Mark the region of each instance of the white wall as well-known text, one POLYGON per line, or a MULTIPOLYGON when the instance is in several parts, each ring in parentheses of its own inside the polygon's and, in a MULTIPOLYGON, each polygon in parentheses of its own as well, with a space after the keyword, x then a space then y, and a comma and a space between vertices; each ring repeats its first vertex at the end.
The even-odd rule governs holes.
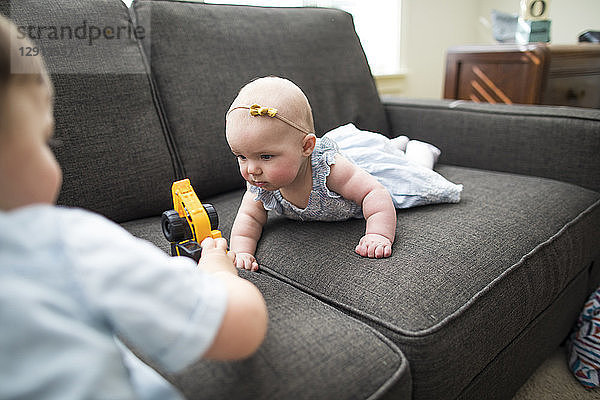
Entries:
POLYGON ((443 72, 441 66, 445 64, 445 50, 451 46, 478 42, 477 25, 469 22, 478 19, 478 0, 427 0, 403 0, 403 18, 404 30, 403 45, 405 46, 406 74, 402 95, 410 97, 431 97, 440 98, 442 89, 441 82, 443 72))
POLYGON ((550 12, 550 17, 552 21, 551 39, 553 43, 576 43, 578 35, 587 30, 595 30, 600 31, 600 1, 596 0, 577 0, 573 1, 563 0, 553 0, 550 12))
MULTIPOLYGON (((406 76, 394 82, 395 90, 389 89, 391 82, 387 83, 387 92, 398 94, 405 97, 424 98, 442 98, 445 69, 445 54, 448 47, 466 44, 487 43, 494 43, 489 25, 492 9, 517 14, 519 10, 519 0, 403 0, 403 53, 405 62, 406 76)), ((600 30, 600 0, 552 0, 550 5, 551 31, 551 43, 575 44, 580 33, 588 29, 600 30)))
MULTIPOLYGON (((552 22, 551 29, 551 42, 559 44, 575 44, 580 33, 587 30, 600 30, 600 1, 596 0, 551 0, 550 5, 550 18, 552 22)), ((489 15, 492 9, 515 14, 519 13, 519 0, 481 0, 480 15, 485 18, 490 19, 489 15)), ((484 32, 480 29, 482 35, 481 39, 490 42, 494 42, 490 31, 484 32)))

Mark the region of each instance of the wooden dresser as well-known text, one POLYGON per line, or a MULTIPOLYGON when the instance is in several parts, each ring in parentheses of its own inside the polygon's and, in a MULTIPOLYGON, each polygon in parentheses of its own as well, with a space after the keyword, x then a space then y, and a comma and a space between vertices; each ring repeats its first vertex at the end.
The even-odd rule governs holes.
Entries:
POLYGON ((532 43, 524 45, 505 44, 474 46, 463 46, 450 48, 447 53, 447 58, 444 93, 444 98, 470 100, 478 102, 560 105, 594 108, 600 108, 600 44, 555 45, 542 43, 532 43))

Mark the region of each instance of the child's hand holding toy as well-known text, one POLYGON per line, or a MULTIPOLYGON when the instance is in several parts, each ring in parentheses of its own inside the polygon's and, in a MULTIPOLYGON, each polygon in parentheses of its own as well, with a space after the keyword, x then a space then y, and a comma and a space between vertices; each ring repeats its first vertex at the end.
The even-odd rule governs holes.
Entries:
POLYGON ((235 253, 227 251, 227 241, 223 238, 214 239, 210 237, 206 237, 201 243, 202 251, 201 257, 197 266, 201 269, 211 273, 224 272, 237 275, 237 270, 234 266, 233 262, 235 258, 235 253))

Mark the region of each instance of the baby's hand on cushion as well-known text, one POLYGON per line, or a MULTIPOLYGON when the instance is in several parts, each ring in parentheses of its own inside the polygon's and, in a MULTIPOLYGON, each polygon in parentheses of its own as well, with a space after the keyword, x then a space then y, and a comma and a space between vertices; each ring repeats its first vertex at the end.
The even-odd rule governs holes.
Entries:
POLYGON ((377 234, 365 234, 361 239, 355 250, 356 253, 364 257, 375 258, 383 258, 391 256, 392 250, 392 244, 390 240, 384 236, 377 234))
POLYGON ((244 269, 248 270, 257 271, 259 266, 255 258, 252 254, 246 253, 235 253, 235 266, 240 269, 244 269))

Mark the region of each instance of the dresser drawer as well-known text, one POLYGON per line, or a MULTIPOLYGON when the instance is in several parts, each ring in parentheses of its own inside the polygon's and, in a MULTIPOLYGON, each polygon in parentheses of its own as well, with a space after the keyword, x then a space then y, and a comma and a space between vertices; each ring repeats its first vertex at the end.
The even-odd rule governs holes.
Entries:
POLYGON ((600 109, 600 44, 556 45, 541 43, 531 43, 526 45, 498 45, 460 46, 448 49, 447 58, 444 97, 450 99, 465 99, 478 102, 536 104, 573 106, 600 109))
POLYGON ((591 108, 600 108, 600 75, 590 75, 588 76, 565 76, 549 78, 546 83, 541 100, 541 104, 550 105, 564 105, 591 108))

